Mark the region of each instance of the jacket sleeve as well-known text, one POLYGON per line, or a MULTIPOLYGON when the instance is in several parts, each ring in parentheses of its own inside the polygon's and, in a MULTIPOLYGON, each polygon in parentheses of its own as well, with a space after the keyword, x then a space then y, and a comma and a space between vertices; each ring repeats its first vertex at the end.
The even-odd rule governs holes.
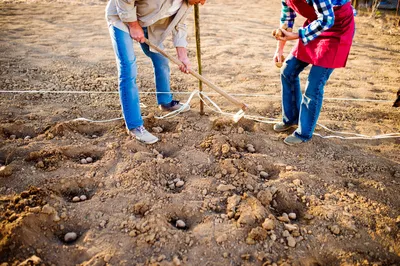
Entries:
POLYGON ((335 19, 333 7, 331 0, 313 0, 313 6, 317 15, 317 20, 315 20, 306 27, 304 28, 299 28, 298 32, 300 40, 306 45, 311 41, 318 37, 322 33, 334 25, 335 19))
POLYGON ((136 11, 135 0, 115 0, 116 6, 117 11, 118 15, 123 22, 130 22, 137 21, 137 15, 136 11))
POLYGON ((181 19, 177 24, 172 31, 173 42, 175 47, 187 47, 188 44, 187 39, 187 26, 185 22, 187 17, 190 12, 191 8, 189 8, 181 19))

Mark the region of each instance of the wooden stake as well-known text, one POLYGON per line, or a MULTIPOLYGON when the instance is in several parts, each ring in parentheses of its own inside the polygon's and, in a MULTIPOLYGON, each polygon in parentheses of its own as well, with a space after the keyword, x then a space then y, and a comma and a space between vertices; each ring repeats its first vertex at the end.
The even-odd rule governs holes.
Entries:
MULTIPOLYGON (((194 15, 195 27, 196 47, 196 52, 198 64, 198 72, 201 76, 202 74, 201 55, 201 50, 200 33, 200 29, 199 12, 199 8, 198 4, 194 4, 194 15)), ((204 116, 204 105, 202 96, 200 93, 200 114, 204 116)), ((203 85, 201 80, 199 80, 199 91, 202 92, 203 90, 203 85)))

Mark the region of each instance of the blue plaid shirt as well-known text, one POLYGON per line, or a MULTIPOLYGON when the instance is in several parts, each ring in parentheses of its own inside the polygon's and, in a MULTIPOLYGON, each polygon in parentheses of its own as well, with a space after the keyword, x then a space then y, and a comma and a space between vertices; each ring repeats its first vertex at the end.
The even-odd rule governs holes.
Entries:
MULTIPOLYGON (((333 8, 335 6, 340 6, 345 4, 351 0, 306 0, 308 4, 313 6, 317 16, 317 20, 314 21, 304 28, 299 28, 298 32, 300 39, 305 45, 317 37, 323 32, 333 26, 335 20, 333 8)), ((286 4, 286 0, 282 0, 281 25, 286 24, 289 28, 293 28, 294 22, 296 15, 295 11, 286 4)))

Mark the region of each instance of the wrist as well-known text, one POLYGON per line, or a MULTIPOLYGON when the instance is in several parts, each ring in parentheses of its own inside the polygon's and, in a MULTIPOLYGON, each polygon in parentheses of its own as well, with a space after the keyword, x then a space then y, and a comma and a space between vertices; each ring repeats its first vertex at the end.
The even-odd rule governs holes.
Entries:
POLYGON ((137 21, 127 22, 127 23, 130 28, 134 28, 139 27, 141 28, 141 26, 140 26, 138 21, 136 20, 137 21))

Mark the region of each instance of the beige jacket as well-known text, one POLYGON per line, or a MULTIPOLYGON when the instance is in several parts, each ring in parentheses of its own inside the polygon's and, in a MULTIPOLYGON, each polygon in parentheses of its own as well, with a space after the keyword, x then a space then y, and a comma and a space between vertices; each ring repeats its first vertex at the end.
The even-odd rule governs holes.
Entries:
POLYGON ((174 16, 163 18, 172 4, 173 0, 109 0, 106 9, 106 18, 109 24, 129 33, 127 22, 138 21, 141 26, 148 28, 149 40, 161 48, 163 48, 162 42, 172 33, 173 42, 175 47, 187 47, 187 27, 185 23, 185 20, 191 9, 186 0, 184 0, 181 7, 174 16))

